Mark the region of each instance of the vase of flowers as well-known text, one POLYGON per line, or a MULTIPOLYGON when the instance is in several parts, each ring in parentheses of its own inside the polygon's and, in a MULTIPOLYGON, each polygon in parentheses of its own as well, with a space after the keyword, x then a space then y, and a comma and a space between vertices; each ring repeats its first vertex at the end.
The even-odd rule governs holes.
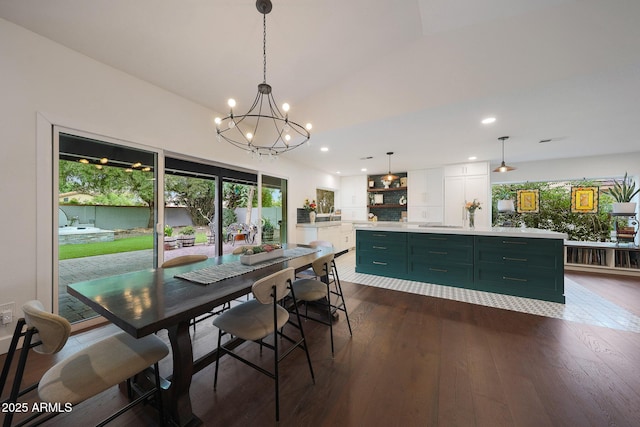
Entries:
POLYGON ((465 206, 466 211, 467 210, 468 214, 469 228, 474 230, 475 226, 475 211, 479 209, 481 209, 480 202, 475 199, 474 198, 473 202, 467 202, 465 206))
POLYGON ((315 200, 309 201, 309 199, 305 199, 303 206, 303 210, 304 208, 309 214, 309 219, 310 223, 315 223, 316 217, 316 213, 317 205, 315 200))

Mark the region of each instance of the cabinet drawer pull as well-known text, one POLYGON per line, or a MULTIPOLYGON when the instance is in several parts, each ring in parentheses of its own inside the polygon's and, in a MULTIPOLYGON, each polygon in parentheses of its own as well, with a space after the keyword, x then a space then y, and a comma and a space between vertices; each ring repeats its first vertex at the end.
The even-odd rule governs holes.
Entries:
POLYGON ((430 271, 443 272, 447 272, 449 271, 445 269, 429 268, 430 271))
POLYGON ((528 244, 527 242, 509 241, 504 241, 503 239, 502 243, 505 244, 523 245, 527 245, 528 244))
POLYGON ((427 239, 434 240, 447 240, 447 238, 443 237, 430 237, 427 239))
POLYGON ((503 257, 503 260, 511 261, 515 261, 526 262, 529 260, 525 258, 519 258, 503 257))
POLYGON ((373 236, 378 237, 387 237, 387 235, 386 234, 372 233, 373 236))
POLYGON ((373 261, 372 263, 376 265, 382 265, 386 266, 388 264, 385 262, 373 261))
POLYGON ((429 251, 428 253, 432 254, 447 255, 448 253, 449 252, 437 251, 429 251))
POLYGON ((509 280, 514 281, 527 282, 528 280, 526 279, 510 277, 506 276, 502 276, 503 280, 509 280))
POLYGON ((373 249, 387 249, 387 247, 377 246, 372 246, 373 249))

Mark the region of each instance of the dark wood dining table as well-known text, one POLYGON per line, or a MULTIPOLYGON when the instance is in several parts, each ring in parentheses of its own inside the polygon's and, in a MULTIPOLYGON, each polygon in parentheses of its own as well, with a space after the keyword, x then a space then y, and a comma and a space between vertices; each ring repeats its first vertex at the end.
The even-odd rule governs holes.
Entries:
MULTIPOLYGON (((194 361, 189 329, 191 320, 243 295, 250 293, 252 284, 258 279, 291 266, 298 272, 308 269, 314 260, 330 251, 330 248, 317 248, 318 251, 274 264, 206 285, 199 284, 175 277, 175 275, 220 264, 239 261, 239 255, 226 255, 179 267, 150 269, 76 283, 68 286, 68 292, 129 334, 138 338, 166 329, 172 350, 173 372, 163 387, 164 401, 173 422, 180 426, 200 426, 201 422, 193 412, 189 392, 192 376, 215 361, 216 348, 194 361)), ((285 245, 286 250, 304 245, 285 245)))

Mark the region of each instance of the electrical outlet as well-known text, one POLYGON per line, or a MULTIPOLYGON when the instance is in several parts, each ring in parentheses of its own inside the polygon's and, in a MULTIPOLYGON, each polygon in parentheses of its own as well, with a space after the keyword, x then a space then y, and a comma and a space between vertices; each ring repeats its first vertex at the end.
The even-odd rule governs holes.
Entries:
POLYGON ((15 302, 10 302, 12 303, 0 304, 0 325, 7 325, 13 322, 13 318, 15 309, 15 302))
POLYGON ((0 313, 1 315, 1 323, 4 325, 6 325, 12 322, 12 312, 9 310, 5 310, 0 313))

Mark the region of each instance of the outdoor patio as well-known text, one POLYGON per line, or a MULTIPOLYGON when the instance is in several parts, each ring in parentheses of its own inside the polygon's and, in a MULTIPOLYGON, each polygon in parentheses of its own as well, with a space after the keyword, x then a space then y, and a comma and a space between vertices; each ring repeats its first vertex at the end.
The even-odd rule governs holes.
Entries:
MULTIPOLYGON (((59 262, 59 314, 73 323, 96 316, 95 312, 67 293, 67 285, 78 282, 113 275, 153 268, 153 249, 145 250, 63 260, 59 262), (118 269, 114 273, 114 266, 118 269)), ((210 257, 216 256, 215 245, 200 244, 189 247, 182 247, 164 252, 165 261, 182 255, 197 254, 204 254, 210 257)), ((223 243, 223 253, 230 253, 236 248, 243 245, 243 242, 223 243)))

